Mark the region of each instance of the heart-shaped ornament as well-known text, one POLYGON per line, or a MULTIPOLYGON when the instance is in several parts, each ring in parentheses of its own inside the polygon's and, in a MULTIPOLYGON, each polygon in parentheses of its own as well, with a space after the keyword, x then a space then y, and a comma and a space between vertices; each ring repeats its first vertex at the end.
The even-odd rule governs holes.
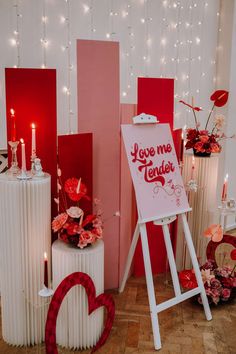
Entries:
POLYGON ((45 329, 45 334, 46 354, 58 354, 57 346, 56 341, 56 323, 59 310, 62 303, 66 295, 70 289, 76 285, 82 285, 85 289, 87 294, 88 300, 88 313, 89 315, 94 311, 103 305, 107 310, 107 317, 103 332, 99 340, 91 352, 92 353, 101 347, 106 341, 110 333, 113 324, 115 313, 115 306, 114 301, 111 295, 107 294, 102 294, 96 297, 96 292, 94 284, 92 280, 86 273, 80 272, 75 272, 66 277, 59 285, 56 290, 52 298, 48 311, 45 329))

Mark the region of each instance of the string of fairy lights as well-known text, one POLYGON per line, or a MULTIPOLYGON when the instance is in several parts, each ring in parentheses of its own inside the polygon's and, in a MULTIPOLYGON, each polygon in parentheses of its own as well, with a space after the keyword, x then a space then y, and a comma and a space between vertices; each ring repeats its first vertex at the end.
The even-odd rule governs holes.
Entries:
MULTIPOLYGON (((123 102, 133 102, 135 98, 137 76, 154 77, 175 77, 175 96, 176 102, 180 99, 191 100, 191 95, 199 96, 204 88, 205 80, 211 79, 207 70, 209 62, 216 70, 216 55, 212 51, 211 58, 205 53, 204 40, 204 31, 206 27, 208 16, 212 16, 211 8, 212 4, 206 1, 164 0, 130 0, 118 2, 111 0, 107 0, 107 7, 101 8, 98 0, 80 0, 80 11, 77 15, 78 25, 81 16, 88 16, 88 39, 120 41, 120 46, 122 59, 121 74, 125 72, 125 79, 122 80, 121 95, 123 102), (101 33, 99 20, 103 11, 106 18, 107 28, 101 33), (191 74, 195 71, 199 73, 193 83, 191 74), (158 25, 158 31, 154 30, 158 25)), ((74 2, 70 0, 61 0, 64 4, 64 14, 55 26, 63 26, 66 36, 66 43, 57 43, 61 48, 66 66, 65 81, 61 91, 66 98, 67 104, 67 132, 72 134, 73 110, 71 97, 72 93, 72 80, 76 80, 76 76, 72 74, 72 61, 71 38, 75 38, 73 33, 75 17, 73 11, 74 2)), ((42 59, 41 68, 47 68, 47 60, 50 53, 52 41, 48 38, 47 27, 50 14, 48 10, 50 4, 49 0, 42 0, 41 37, 42 59)), ((13 35, 9 43, 16 48, 14 68, 22 66, 21 53, 22 36, 20 32, 20 22, 22 18, 17 0, 13 4, 15 16, 13 35)), ((176 112, 176 119, 185 124, 188 118, 189 110, 179 106, 176 112)), ((219 8, 213 6, 217 11, 216 15, 218 19, 215 26, 219 26, 219 8)), ((214 70, 213 85, 216 85, 216 73, 214 70)))
POLYGON ((21 65, 20 46, 21 42, 20 41, 20 19, 22 18, 22 14, 20 12, 18 1, 19 0, 16 0, 14 3, 13 7, 15 16, 15 21, 13 33, 14 36, 10 39, 10 44, 14 47, 16 47, 16 64, 13 65, 14 68, 19 68, 21 65))

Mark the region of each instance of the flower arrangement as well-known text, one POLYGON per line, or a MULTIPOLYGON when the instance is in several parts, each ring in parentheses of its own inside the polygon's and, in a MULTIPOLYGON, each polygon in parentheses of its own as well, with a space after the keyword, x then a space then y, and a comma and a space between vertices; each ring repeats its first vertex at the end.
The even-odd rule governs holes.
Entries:
MULTIPOLYGON (((56 216, 52 222, 52 228, 54 232, 59 232, 59 239, 65 242, 82 249, 96 242, 97 240, 102 238, 102 233, 103 233, 101 216, 99 213, 95 214, 86 214, 79 206, 79 202, 84 199, 90 199, 87 195, 87 188, 85 184, 81 182, 81 179, 73 178, 67 179, 64 184, 64 188, 62 188, 60 177, 61 172, 59 172, 59 178, 58 187, 63 206, 63 212, 56 216), (69 208, 67 205, 67 199, 74 203, 69 208)), ((98 200, 95 199, 95 205, 98 206, 98 200)), ((59 198, 54 200, 59 204, 59 198)))
MULTIPOLYGON (((215 259, 209 259, 200 267, 202 278, 209 303, 217 304, 226 302, 233 299, 236 295, 236 272, 235 270, 236 264, 233 268, 223 263, 225 259, 226 254, 224 254, 224 258, 221 266, 218 266, 215 259)), ((191 269, 187 269, 189 270, 184 270, 179 273, 179 277, 181 285, 184 289, 193 289, 197 286, 197 282, 194 271, 191 269)), ((204 233, 206 237, 212 237, 210 242, 214 242, 212 243, 223 241, 223 231, 220 225, 211 225, 204 233)), ((236 261, 236 249, 233 249, 230 255, 232 260, 236 261)), ((201 299, 200 295, 197 295, 197 301, 201 304, 201 299)))
MULTIPOLYGON (((212 129, 208 131, 208 126, 210 119, 215 107, 222 107, 227 103, 228 99, 228 92, 224 90, 217 90, 211 95, 210 100, 213 101, 213 105, 208 116, 204 130, 200 129, 200 124, 197 118, 196 112, 202 111, 201 107, 194 106, 194 103, 191 105, 181 100, 180 103, 181 103, 187 106, 192 110, 195 122, 195 128, 191 128, 187 129, 186 139, 187 139, 185 146, 186 149, 193 149, 195 154, 201 156, 210 156, 211 153, 219 153, 222 148, 220 144, 220 141, 227 138, 223 132, 222 129, 225 122, 225 117, 222 115, 216 115, 214 120, 212 129)), ((231 139, 234 135, 230 137, 231 139)))

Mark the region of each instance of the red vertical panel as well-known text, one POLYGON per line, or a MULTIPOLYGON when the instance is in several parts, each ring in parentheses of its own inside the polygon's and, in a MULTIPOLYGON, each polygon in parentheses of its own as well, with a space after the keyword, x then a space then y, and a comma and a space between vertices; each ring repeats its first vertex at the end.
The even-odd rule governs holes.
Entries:
MULTIPOLYGON (((174 103, 174 79, 146 78, 138 78, 138 114, 142 113, 152 114, 158 117, 159 123, 169 123, 173 133, 174 103)), ((154 274, 165 272, 167 268, 167 258, 162 228, 151 223, 147 223, 148 238, 152 268, 154 274)), ((134 264, 134 275, 139 276, 144 275, 144 265, 141 244, 139 240, 136 250, 134 264)), ((177 158, 179 158, 180 148, 180 142, 181 136, 179 132, 173 134, 173 138, 175 145, 177 154, 177 158)), ((170 228, 172 243, 175 249, 176 237, 176 226, 172 223, 170 228)))
MULTIPOLYGON (((17 140, 23 138, 26 144, 26 150, 27 168, 30 169, 31 143, 31 123, 36 123, 36 133, 37 155, 41 160, 44 171, 50 173, 52 178, 52 194, 56 193, 56 169, 57 164, 56 155, 57 151, 56 147, 57 143, 56 98, 56 70, 52 69, 17 69, 5 68, 6 94, 7 130, 7 138, 10 139, 10 108, 15 109, 16 121, 17 140)), ((20 145, 18 151, 18 158, 19 166, 21 166, 21 162, 20 145)), ((54 216, 56 212, 56 208, 52 202, 54 216)), ((11 159, 10 149, 8 149, 9 155, 9 159, 11 159)))
POLYGON ((82 200, 79 205, 87 212, 92 212, 92 198, 93 194, 92 177, 92 136, 91 132, 86 134, 80 134, 66 135, 58 136, 58 161, 62 174, 61 178, 64 183, 67 179, 72 177, 81 178, 86 185, 88 189, 88 194, 91 198, 91 201, 82 200))
POLYGON ((114 42, 77 40, 77 49, 78 117, 78 126, 79 132, 93 132, 93 184, 94 196, 101 199, 101 205, 103 210, 104 228, 105 256, 105 288, 114 288, 118 287, 119 275, 119 218, 113 215, 120 209, 120 147, 119 90, 119 44, 114 42))

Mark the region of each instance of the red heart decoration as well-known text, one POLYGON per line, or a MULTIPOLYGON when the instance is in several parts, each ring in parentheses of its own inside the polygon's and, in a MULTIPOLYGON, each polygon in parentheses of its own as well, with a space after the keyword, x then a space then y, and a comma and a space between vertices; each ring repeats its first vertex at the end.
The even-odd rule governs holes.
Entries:
POLYGON ((85 289, 87 294, 88 300, 88 314, 90 315, 93 311, 102 306, 106 307, 107 311, 107 317, 104 329, 102 334, 99 340, 96 345, 92 350, 91 353, 95 352, 98 349, 105 343, 110 333, 113 324, 115 313, 115 306, 114 301, 111 295, 107 294, 102 294, 96 297, 96 292, 94 284, 91 278, 86 274, 82 272, 75 272, 66 277, 59 285, 56 290, 52 298, 48 311, 45 329, 45 334, 46 354, 58 354, 57 346, 56 341, 56 323, 59 310, 63 300, 66 295, 70 289, 76 285, 82 285, 85 289))
POLYGON ((212 260, 216 262, 215 253, 218 246, 223 243, 227 243, 230 244, 236 248, 236 237, 235 237, 231 235, 224 235, 222 240, 219 242, 210 241, 207 246, 206 253, 207 258, 208 260, 212 260))

